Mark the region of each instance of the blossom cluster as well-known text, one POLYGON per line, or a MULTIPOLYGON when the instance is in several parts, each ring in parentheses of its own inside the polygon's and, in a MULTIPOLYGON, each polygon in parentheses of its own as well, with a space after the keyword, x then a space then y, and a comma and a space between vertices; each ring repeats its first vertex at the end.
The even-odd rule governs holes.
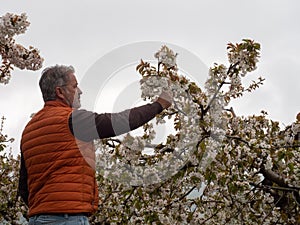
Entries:
POLYGON ((158 63, 162 63, 164 65, 168 68, 172 68, 176 66, 176 62, 177 52, 176 54, 170 49, 165 45, 161 47, 161 49, 157 52, 156 52, 154 56, 158 59, 158 63))
POLYGON ((242 43, 235 44, 229 43, 227 48, 228 50, 228 59, 230 64, 234 65, 233 69, 238 70, 238 72, 242 75, 240 76, 245 76, 247 72, 250 72, 256 69, 256 65, 258 61, 258 59, 260 55, 259 51, 260 49, 260 44, 256 43, 252 40, 247 39, 243 39, 242 43))
POLYGON ((27 20, 27 17, 25 13, 18 15, 8 13, 1 17, 0 18, 0 53, 2 60, 2 65, 0 68, 0 83, 8 84, 11 76, 12 65, 20 69, 38 70, 42 67, 43 59, 39 54, 39 50, 31 46, 28 49, 19 44, 15 43, 14 36, 24 33, 30 24, 27 20))
POLYGON ((4 16, 0 17, 0 31, 1 29, 0 37, 0 41, 2 44, 6 44, 6 43, 11 41, 14 36, 17 35, 24 33, 29 25, 30 25, 30 22, 27 21, 27 17, 25 13, 20 14, 22 15, 17 15, 9 13, 6 13, 4 16))

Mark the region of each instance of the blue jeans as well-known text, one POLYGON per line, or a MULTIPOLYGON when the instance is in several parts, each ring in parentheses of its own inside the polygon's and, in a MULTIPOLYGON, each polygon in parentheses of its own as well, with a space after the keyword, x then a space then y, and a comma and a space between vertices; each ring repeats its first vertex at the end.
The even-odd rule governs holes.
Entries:
POLYGON ((33 216, 29 218, 29 225, 75 225, 89 225, 88 218, 83 214, 78 214, 74 215, 70 214, 52 214, 54 215, 48 214, 43 214, 41 215, 33 216))

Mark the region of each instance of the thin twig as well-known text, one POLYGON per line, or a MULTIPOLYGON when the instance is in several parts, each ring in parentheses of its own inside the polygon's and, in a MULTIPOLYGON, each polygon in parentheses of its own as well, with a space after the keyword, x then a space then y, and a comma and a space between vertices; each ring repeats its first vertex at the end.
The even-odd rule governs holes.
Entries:
POLYGON ((187 116, 187 114, 179 108, 175 100, 173 101, 174 103, 174 107, 177 111, 178 109, 178 112, 182 113, 183 115, 187 116))

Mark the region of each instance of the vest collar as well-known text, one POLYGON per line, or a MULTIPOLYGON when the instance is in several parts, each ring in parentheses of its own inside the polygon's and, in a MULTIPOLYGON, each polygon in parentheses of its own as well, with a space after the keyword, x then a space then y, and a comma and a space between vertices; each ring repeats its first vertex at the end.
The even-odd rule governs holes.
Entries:
POLYGON ((46 106, 50 107, 48 106, 53 107, 65 107, 72 108, 65 103, 60 101, 54 100, 50 100, 52 101, 46 101, 44 105, 45 108, 46 106))

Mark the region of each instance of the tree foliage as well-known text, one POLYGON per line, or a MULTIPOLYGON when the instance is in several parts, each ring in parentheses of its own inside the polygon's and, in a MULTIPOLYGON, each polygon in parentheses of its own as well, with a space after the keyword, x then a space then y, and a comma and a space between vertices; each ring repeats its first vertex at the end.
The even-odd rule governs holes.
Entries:
POLYGON ((115 224, 256 224, 296 224, 300 222, 299 213, 299 146, 298 142, 299 122, 297 121, 289 126, 281 128, 279 123, 268 118, 267 113, 262 111, 260 115, 238 116, 230 105, 231 99, 242 98, 245 92, 251 92, 263 84, 264 79, 260 77, 247 86, 244 85, 242 79, 255 69, 260 55, 260 45, 252 40, 247 39, 235 44, 229 43, 227 47, 229 65, 215 64, 209 69, 209 75, 203 90, 196 84, 180 74, 176 64, 176 54, 165 46, 154 55, 158 60, 158 66, 142 61, 136 68, 142 77, 141 81, 142 97, 154 100, 162 90, 170 89, 173 93, 174 99, 173 106, 156 117, 158 123, 163 123, 166 118, 172 120, 175 132, 168 135, 165 141, 160 143, 153 143, 155 135, 154 125, 150 123, 144 126, 144 133, 140 136, 132 136, 128 134, 123 137, 106 139, 97 143, 100 150, 98 175, 101 199, 99 214, 95 215, 92 220, 94 224, 110 223, 115 224), (153 154, 147 155, 142 150, 147 147, 153 148, 153 154))
POLYGON ((34 70, 38 70, 42 67, 43 59, 39 54, 39 50, 31 46, 28 49, 20 44, 16 43, 14 37, 25 32, 30 24, 25 13, 19 15, 8 13, 0 17, 0 53, 1 57, 0 78, 0 83, 7 84, 11 77, 11 71, 15 67, 22 69, 34 70))
POLYGON ((19 172, 19 165, 20 157, 14 157, 12 153, 8 148, 8 143, 15 141, 11 137, 9 140, 8 136, 3 134, 3 129, 5 117, 1 117, 0 134, 0 173, 1 177, 0 182, 0 224, 21 224, 26 221, 23 215, 26 215, 27 208, 26 207, 19 197, 17 192, 19 172))

